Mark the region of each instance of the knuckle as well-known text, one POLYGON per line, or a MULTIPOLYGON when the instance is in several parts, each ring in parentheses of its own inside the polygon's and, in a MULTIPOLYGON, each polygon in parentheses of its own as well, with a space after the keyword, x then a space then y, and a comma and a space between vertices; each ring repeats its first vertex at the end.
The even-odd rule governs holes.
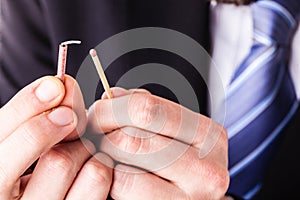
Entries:
POLYGON ((217 185, 220 190, 220 193, 223 197, 227 191, 229 186, 230 178, 229 171, 226 169, 225 169, 221 171, 223 172, 221 173, 220 173, 218 178, 217 185))
POLYGON ((46 166, 50 171, 54 170, 56 172, 62 172, 60 173, 66 172, 64 173, 74 172, 75 170, 75 164, 72 158, 71 157, 70 153, 63 149, 58 147, 55 147, 49 151, 41 157, 41 158, 46 165, 46 166))
POLYGON ((224 159, 228 157, 227 153, 228 145, 228 141, 226 129, 221 125, 217 123, 212 120, 210 120, 210 121, 206 126, 205 131, 201 130, 197 130, 197 135, 195 140, 194 145, 199 147, 200 151, 199 156, 201 158, 203 158, 209 155, 216 155, 217 151, 219 153, 218 156, 219 158, 222 154, 224 162, 228 162, 224 159))
POLYGON ((95 181, 98 185, 110 185, 112 180, 112 173, 110 168, 103 165, 99 162, 95 160, 91 160, 87 162, 84 167, 84 171, 89 175, 91 179, 95 181))
POLYGON ((188 168, 188 170, 192 172, 194 178, 190 181, 194 182, 187 188, 183 188, 184 191, 189 195, 190 199, 199 199, 200 196, 202 200, 203 199, 221 199, 225 194, 226 193, 229 186, 229 173, 227 167, 218 165, 214 162, 199 162, 196 166, 197 166, 201 165, 200 170, 193 167, 194 168, 188 168), (201 188, 203 189, 199 189, 199 187, 201 188))
POLYGON ((51 139, 50 135, 51 133, 56 131, 57 127, 52 124, 47 118, 46 120, 46 113, 44 113, 27 122, 22 125, 17 131, 21 132, 22 134, 23 139, 28 143, 35 146, 41 146, 47 144, 50 140, 48 139, 51 139))
POLYGON ((148 153, 150 150, 149 140, 145 139, 147 138, 142 138, 139 133, 141 130, 136 128, 130 127, 125 127, 121 129, 120 130, 118 134, 119 134, 118 144, 117 144, 121 149, 123 151, 134 154, 144 153, 148 153))
POLYGON ((127 146, 129 143, 127 138, 129 138, 129 136, 125 134, 123 134, 121 130, 116 130, 115 132, 108 136, 110 141, 119 149, 126 152, 127 146))
POLYGON ((156 113, 154 108, 158 105, 158 100, 152 95, 148 94, 144 94, 138 93, 140 94, 134 94, 130 100, 129 107, 129 114, 130 118, 134 124, 143 127, 150 125, 153 120, 154 119, 155 119, 157 113, 156 113))
POLYGON ((23 136, 25 140, 25 141, 32 145, 37 146, 44 143, 45 141, 43 137, 42 138, 43 134, 39 134, 36 130, 31 127, 30 128, 30 124, 28 124, 23 127, 24 134, 23 135, 23 136))
POLYGON ((211 166, 211 167, 206 169, 207 173, 205 174, 207 175, 206 177, 208 180, 207 189, 209 196, 213 196, 215 198, 220 198, 225 195, 226 192, 229 186, 229 173, 227 169, 219 167, 219 168, 215 166, 211 166))

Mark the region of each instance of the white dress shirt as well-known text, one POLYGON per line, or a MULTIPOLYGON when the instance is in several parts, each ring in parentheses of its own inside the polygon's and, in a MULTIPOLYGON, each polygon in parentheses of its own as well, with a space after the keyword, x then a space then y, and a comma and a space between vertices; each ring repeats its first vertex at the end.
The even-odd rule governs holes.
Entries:
MULTIPOLYGON (((227 4, 212 2, 211 5, 211 27, 210 27, 212 42, 212 59, 216 68, 220 75, 225 92, 236 69, 249 52, 252 44, 253 23, 252 18, 251 6, 237 6, 233 4, 227 4)), ((292 46, 292 51, 290 61, 290 71, 295 87, 298 99, 300 99, 300 47, 296 44, 300 45, 300 29, 299 27, 294 36, 292 46)), ((220 95, 214 96, 214 99, 210 99, 212 106, 218 106, 224 97, 223 96, 224 92, 215 92, 220 95)), ((210 72, 208 87, 209 91, 214 90, 215 79, 219 76, 210 72)))

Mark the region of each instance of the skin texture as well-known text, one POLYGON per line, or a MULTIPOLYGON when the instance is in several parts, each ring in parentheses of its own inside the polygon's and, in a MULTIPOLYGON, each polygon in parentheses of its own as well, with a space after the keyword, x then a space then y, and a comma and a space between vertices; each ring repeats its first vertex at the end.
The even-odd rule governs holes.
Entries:
POLYGON ((99 148, 119 163, 114 170, 113 182, 110 194, 115 199, 213 199, 223 199, 229 183, 227 152, 228 144, 226 131, 223 127, 210 119, 172 102, 153 95, 144 90, 125 90, 121 88, 112 88, 114 99, 108 99, 104 93, 101 100, 96 101, 89 111, 88 118, 91 130, 98 134, 105 133, 105 135, 100 143, 99 148))
POLYGON ((112 179, 112 169, 101 163, 104 160, 112 165, 112 160, 105 154, 99 153, 92 157, 95 152, 95 147, 91 142, 85 139, 79 140, 78 137, 84 133, 87 121, 86 114, 80 90, 74 79, 69 76, 65 76, 65 85, 56 77, 47 76, 37 80, 25 87, 18 93, 4 106, 0 109, 0 125, 1 129, 0 136, 0 199, 44 199, 45 195, 50 199, 82 199, 83 196, 89 199, 106 199, 112 179), (37 164, 33 172, 24 174, 33 163, 38 160, 37 164), (93 191, 89 190, 93 187, 93 191))
POLYGON ((102 100, 96 101, 89 110, 87 118, 80 90, 76 82, 72 77, 66 76, 64 85, 58 78, 48 76, 37 80, 27 86, 12 98, 0 111, 0 124, 2 128, 0 136, 0 199, 43 199, 46 195, 49 200, 72 199, 106 199, 109 192, 114 199, 222 199, 228 187, 229 179, 227 168, 227 135, 224 128, 210 119, 172 102, 153 95, 147 91, 141 89, 127 90, 116 88, 112 90, 115 98, 109 100, 104 93, 102 100), (78 139, 85 131, 88 122, 90 129, 97 133, 104 133, 98 147, 103 153, 97 153, 93 143, 84 138, 78 139), (24 174, 32 164, 37 161, 33 172, 24 174), (111 157, 118 163, 113 170, 114 163, 111 157))

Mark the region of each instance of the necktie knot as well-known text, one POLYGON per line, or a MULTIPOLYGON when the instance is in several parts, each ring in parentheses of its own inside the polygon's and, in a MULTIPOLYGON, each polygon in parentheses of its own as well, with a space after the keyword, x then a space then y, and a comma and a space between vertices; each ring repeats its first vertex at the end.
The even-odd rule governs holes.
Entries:
POLYGON ((299 5, 295 5, 296 0, 273 0, 275 1, 267 0, 260 0, 255 3, 252 6, 254 29, 254 39, 258 42, 262 43, 266 45, 272 45, 276 44, 277 45, 288 46, 296 29, 297 24, 297 20, 300 12, 299 5))

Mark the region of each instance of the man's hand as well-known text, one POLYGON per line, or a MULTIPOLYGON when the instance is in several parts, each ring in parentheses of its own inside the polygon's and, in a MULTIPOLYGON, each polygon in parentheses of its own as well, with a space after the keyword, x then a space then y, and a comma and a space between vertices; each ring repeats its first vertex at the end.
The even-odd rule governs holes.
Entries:
POLYGON ((109 99, 104 95, 102 99, 94 103, 89 112, 89 123, 93 131, 99 133, 106 133, 100 144, 101 151, 105 152, 121 164, 117 165, 114 171, 114 178, 111 190, 111 196, 116 199, 212 199, 214 200, 223 198, 229 183, 229 177, 227 168, 228 162, 228 157, 227 152, 228 144, 227 135, 225 129, 220 125, 208 118, 192 111, 168 100, 155 96, 144 90, 137 90, 129 91, 118 88, 113 88, 114 99, 109 99))
POLYGON ((112 164, 112 162, 105 154, 97 154, 92 159, 90 155, 96 151, 93 144, 87 140, 75 141, 84 132, 87 121, 86 114, 80 90, 75 80, 69 76, 66 76, 64 85, 58 78, 49 76, 37 80, 25 87, 10 100, 0 111, 0 199, 45 199, 65 199, 63 198, 79 199, 84 196, 90 199, 105 199, 109 190, 112 174, 112 170, 108 168, 99 161, 105 161, 112 164), (39 160, 32 174, 23 176, 24 173, 38 158, 39 160), (52 147, 63 140, 68 142, 52 147))

